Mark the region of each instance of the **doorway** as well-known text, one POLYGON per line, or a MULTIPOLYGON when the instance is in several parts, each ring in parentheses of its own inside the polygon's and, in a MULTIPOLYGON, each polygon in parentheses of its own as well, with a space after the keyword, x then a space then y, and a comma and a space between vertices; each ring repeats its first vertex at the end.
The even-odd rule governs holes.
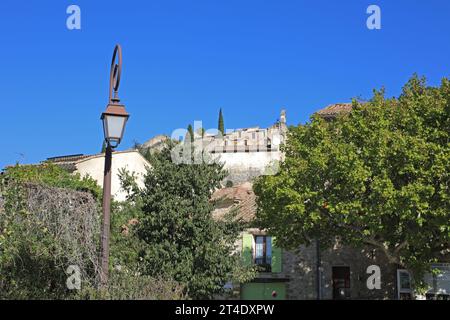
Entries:
POLYGON ((344 267, 338 266, 340 267, 332 267, 332 271, 333 293, 333 299, 339 300, 348 299, 350 298, 350 267, 344 267))

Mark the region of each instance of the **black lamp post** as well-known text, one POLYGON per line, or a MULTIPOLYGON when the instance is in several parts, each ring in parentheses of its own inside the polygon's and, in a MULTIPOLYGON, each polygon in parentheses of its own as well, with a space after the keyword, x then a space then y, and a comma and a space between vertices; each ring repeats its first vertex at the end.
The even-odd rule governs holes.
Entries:
POLYGON ((124 105, 120 103, 118 96, 118 90, 120 83, 122 60, 121 46, 116 44, 111 64, 109 94, 109 102, 106 109, 101 115, 101 119, 103 123, 104 137, 106 144, 103 191, 103 216, 101 240, 101 253, 100 280, 101 286, 105 286, 108 281, 109 257, 110 225, 111 184, 112 149, 117 147, 120 143, 122 139, 126 123, 129 117, 124 105))

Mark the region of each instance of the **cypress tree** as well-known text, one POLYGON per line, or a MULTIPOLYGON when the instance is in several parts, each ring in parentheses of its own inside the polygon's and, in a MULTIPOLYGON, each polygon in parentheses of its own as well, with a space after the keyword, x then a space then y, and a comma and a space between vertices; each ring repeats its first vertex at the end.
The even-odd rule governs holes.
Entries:
POLYGON ((225 134, 224 123, 222 111, 222 109, 220 109, 219 114, 218 126, 218 130, 222 135, 223 136, 225 134))
POLYGON ((191 124, 189 124, 187 130, 188 132, 187 137, 189 137, 191 142, 195 141, 194 140, 194 132, 191 124))
POLYGON ((203 139, 206 130, 202 127, 197 130, 198 135, 200 135, 203 139))

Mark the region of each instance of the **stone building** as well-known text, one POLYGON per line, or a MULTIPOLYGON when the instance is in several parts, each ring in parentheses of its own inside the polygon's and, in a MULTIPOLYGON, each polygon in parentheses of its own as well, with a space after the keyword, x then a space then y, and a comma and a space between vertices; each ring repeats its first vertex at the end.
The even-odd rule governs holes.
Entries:
MULTIPOLYGON (((257 228, 248 228, 240 237, 236 244, 237 250, 241 252, 246 263, 261 266, 261 270, 253 281, 242 285, 234 283, 235 298, 248 299, 278 300, 283 299, 316 299, 318 294, 318 287, 322 299, 394 299, 396 295, 396 267, 388 264, 382 253, 369 248, 357 249, 342 246, 337 242, 333 248, 320 252, 320 266, 318 271, 316 243, 309 246, 302 246, 293 251, 276 247, 275 239, 265 231, 257 228), (382 276, 381 290, 369 290, 366 284, 368 276, 367 268, 372 265, 381 266, 382 276)), ((226 212, 237 209, 239 218, 246 222, 252 222, 256 213, 256 197, 252 189, 252 184, 248 182, 240 185, 221 189, 215 192, 212 199, 216 204, 213 218, 220 220, 226 212)))
POLYGON ((218 160, 224 163, 224 168, 230 172, 227 180, 235 184, 247 182, 260 175, 271 174, 277 169, 277 164, 282 158, 282 154, 280 147, 285 141, 287 132, 286 117, 286 111, 283 109, 277 122, 268 128, 252 127, 234 130, 223 135, 206 135, 203 139, 206 143, 206 148, 213 159, 218 160))
POLYGON ((280 115, 280 119, 273 125, 267 128, 260 128, 259 126, 233 130, 222 135, 211 135, 207 136, 211 141, 210 147, 212 152, 218 153, 237 152, 254 152, 272 150, 279 150, 279 146, 284 142, 287 133, 286 116, 286 111, 282 108, 280 115))
MULTIPOLYGON (((396 265, 389 263, 383 252, 369 247, 359 249, 341 245, 337 240, 333 248, 318 251, 315 241, 309 246, 302 246, 292 251, 277 247, 275 238, 263 230, 256 228, 248 228, 241 236, 236 245, 242 256, 245 263, 258 266, 261 270, 252 282, 244 284, 233 284, 236 299, 261 299, 268 300, 291 299, 371 299, 412 299, 411 280, 409 273, 396 265), (381 275, 381 289, 369 289, 367 282, 369 276, 367 268, 374 265, 380 267, 381 275)), ((256 212, 256 198, 252 188, 252 178, 265 173, 265 166, 274 161, 281 161, 283 156, 279 146, 285 141, 287 128, 285 112, 283 110, 279 122, 267 129, 251 128, 236 131, 215 142, 213 152, 225 162, 225 166, 230 172, 234 186, 217 190, 211 200, 215 202, 214 218, 220 220, 223 215, 231 210, 237 210, 239 218, 250 223, 254 220, 256 212), (261 161, 255 161, 254 155, 263 154, 261 161), (275 152, 273 158, 266 157, 268 152, 275 152), (259 131, 259 135, 251 135, 259 131)), ((440 276, 427 275, 427 281, 431 288, 426 296, 430 298, 450 299, 450 261, 441 260, 445 262, 432 266, 442 271, 440 276)), ((315 113, 330 122, 338 115, 351 112, 352 103, 339 103, 331 105, 315 113)))
MULTIPOLYGON (((238 184, 247 182, 258 176, 262 175, 271 174, 277 170, 277 164, 283 157, 280 147, 285 141, 287 132, 286 117, 286 110, 281 110, 279 119, 271 126, 267 128, 261 128, 257 126, 225 131, 224 136, 216 130, 212 133, 206 131, 203 135, 199 133, 200 129, 194 132, 194 139, 195 147, 207 153, 209 158, 208 160, 219 161, 224 164, 224 168, 230 173, 223 184, 238 184)), ((159 135, 150 139, 141 145, 141 149, 150 151, 159 150, 170 137, 159 135)), ((187 130, 182 129, 173 134, 172 139, 177 140, 187 134, 187 130), (180 137, 177 135, 183 133, 180 137)))

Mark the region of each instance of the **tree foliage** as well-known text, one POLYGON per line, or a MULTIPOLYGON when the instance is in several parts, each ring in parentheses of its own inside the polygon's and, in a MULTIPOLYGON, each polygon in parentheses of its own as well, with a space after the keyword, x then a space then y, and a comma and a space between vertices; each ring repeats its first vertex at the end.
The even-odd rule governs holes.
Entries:
POLYGON ((353 109, 349 115, 341 115, 331 122, 314 115, 309 123, 290 128, 285 151, 286 156, 277 175, 261 177, 254 186, 258 199, 258 219, 261 226, 269 228, 283 246, 292 247, 310 243, 312 239, 319 239, 322 244, 330 246, 337 235, 345 243, 355 246, 371 245, 383 251, 392 263, 400 264, 411 271, 419 282, 421 276, 440 255, 449 253, 450 243, 450 136, 450 80, 444 79, 439 87, 427 87, 424 80, 415 76, 405 85, 399 98, 385 99, 383 91, 374 91, 374 97, 367 103, 353 102, 353 109))
POLYGON ((98 271, 100 212, 99 202, 92 195, 100 196, 100 189, 94 180, 71 174, 52 164, 45 164, 38 166, 16 166, 7 168, 0 178, 0 299, 179 299, 184 297, 183 291, 184 287, 172 279, 154 278, 140 274, 136 263, 136 259, 139 248, 136 241, 122 231, 124 225, 134 213, 130 204, 112 204, 112 223, 111 260, 110 280, 106 288, 98 289, 98 271), (76 266, 80 269, 81 283, 81 290, 69 290, 67 286, 68 275, 66 271, 69 266, 76 266))
POLYGON ((107 141, 103 140, 101 150, 100 152, 103 153, 107 152, 106 151, 106 142, 107 141))
POLYGON ((194 132, 193 128, 191 124, 189 124, 187 128, 187 132, 186 137, 187 141, 193 142, 195 138, 194 132))
POLYGON ((140 255, 141 264, 143 273, 155 277, 161 276, 173 279, 186 286, 186 293, 193 298, 209 298, 224 291, 224 284, 233 279, 233 276, 242 276, 246 274, 246 268, 239 269, 238 255, 233 254, 240 224, 231 218, 224 221, 215 221, 212 216, 213 205, 210 201, 212 192, 219 187, 221 182, 226 175, 220 164, 177 164, 171 161, 170 145, 162 151, 149 156, 151 167, 148 171, 145 178, 145 187, 140 190, 132 183, 133 179, 123 178, 125 188, 131 191, 131 198, 140 208, 142 212, 138 218, 139 222, 135 228, 135 233, 142 244, 140 255))
POLYGON ((94 180, 73 175, 52 164, 44 164, 39 166, 16 166, 7 168, 0 178, 0 197, 3 201, 3 208, 0 208, 0 298, 19 299, 58 299, 72 297, 77 294, 67 289, 66 284, 67 275, 65 270, 71 265, 78 266, 86 286, 95 284, 97 276, 97 250, 99 219, 98 201, 92 195, 99 196, 99 189, 94 180))
POLYGON ((73 174, 50 162, 39 165, 17 165, 6 168, 1 180, 4 186, 9 182, 14 184, 29 183, 39 184, 51 187, 58 187, 71 189, 73 190, 90 192, 95 198, 99 199, 102 193, 100 188, 95 180, 88 176, 81 177, 79 173, 73 174))

